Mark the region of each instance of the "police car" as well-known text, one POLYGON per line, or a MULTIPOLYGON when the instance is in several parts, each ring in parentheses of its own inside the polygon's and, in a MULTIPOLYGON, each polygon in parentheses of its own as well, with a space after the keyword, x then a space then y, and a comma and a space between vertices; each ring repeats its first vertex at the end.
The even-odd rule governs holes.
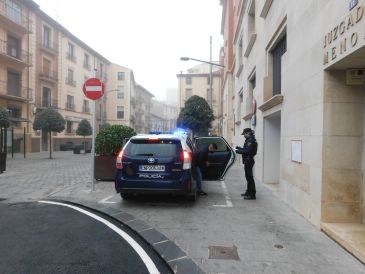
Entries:
POLYGON ((227 171, 233 164, 235 160, 235 154, 233 150, 222 137, 202 137, 192 140, 185 134, 158 134, 137 135, 131 138, 122 149, 117 157, 116 164, 117 171, 115 181, 115 190, 121 194, 122 199, 128 199, 137 194, 175 194, 184 195, 190 200, 196 201, 197 197, 197 190, 195 176, 194 154, 200 147, 209 145, 211 143, 217 144, 218 150, 208 155, 209 167, 204 168, 203 172, 203 180, 219 180, 223 178, 227 171))

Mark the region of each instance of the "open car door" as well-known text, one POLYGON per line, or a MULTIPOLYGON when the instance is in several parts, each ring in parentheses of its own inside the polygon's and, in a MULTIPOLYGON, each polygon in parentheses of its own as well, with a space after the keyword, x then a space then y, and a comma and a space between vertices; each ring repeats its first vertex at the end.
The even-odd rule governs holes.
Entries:
POLYGON ((213 143, 217 145, 217 150, 214 152, 208 152, 208 162, 211 164, 207 167, 204 167, 202 171, 203 180, 222 180, 230 167, 234 164, 236 155, 234 151, 223 137, 196 137, 195 140, 195 150, 199 150, 203 147, 207 147, 209 144, 213 143))

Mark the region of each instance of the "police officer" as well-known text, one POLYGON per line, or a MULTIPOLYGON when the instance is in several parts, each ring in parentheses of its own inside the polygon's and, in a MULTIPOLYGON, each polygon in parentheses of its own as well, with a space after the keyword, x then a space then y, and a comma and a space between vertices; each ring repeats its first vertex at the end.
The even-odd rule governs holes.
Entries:
POLYGON ((236 153, 242 154, 242 158, 244 166, 245 171, 245 175, 247 182, 247 188, 246 192, 241 194, 245 200, 256 200, 256 193, 255 182, 253 176, 253 167, 255 163, 254 158, 257 152, 257 142, 253 130, 250 128, 245 128, 241 135, 244 135, 245 141, 243 148, 238 146, 236 148, 236 153))

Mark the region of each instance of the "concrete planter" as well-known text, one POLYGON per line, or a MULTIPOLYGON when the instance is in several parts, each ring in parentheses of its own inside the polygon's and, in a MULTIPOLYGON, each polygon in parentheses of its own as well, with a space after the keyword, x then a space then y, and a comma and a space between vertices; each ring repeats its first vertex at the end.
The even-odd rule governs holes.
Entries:
POLYGON ((113 181, 115 177, 116 171, 116 160, 117 156, 95 156, 95 180, 113 181))

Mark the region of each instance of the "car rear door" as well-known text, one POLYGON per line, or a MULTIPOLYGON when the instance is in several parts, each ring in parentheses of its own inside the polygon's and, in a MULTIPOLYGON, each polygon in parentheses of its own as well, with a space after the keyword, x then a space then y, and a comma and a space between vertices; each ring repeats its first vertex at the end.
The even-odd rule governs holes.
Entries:
POLYGON ((216 144, 218 149, 214 152, 208 152, 208 158, 209 166, 205 166, 202 171, 204 181, 205 180, 219 180, 223 179, 230 167, 234 164, 236 156, 234 151, 231 147, 223 137, 199 137, 195 139, 195 151, 200 151, 203 147, 207 147, 210 144, 216 144))

